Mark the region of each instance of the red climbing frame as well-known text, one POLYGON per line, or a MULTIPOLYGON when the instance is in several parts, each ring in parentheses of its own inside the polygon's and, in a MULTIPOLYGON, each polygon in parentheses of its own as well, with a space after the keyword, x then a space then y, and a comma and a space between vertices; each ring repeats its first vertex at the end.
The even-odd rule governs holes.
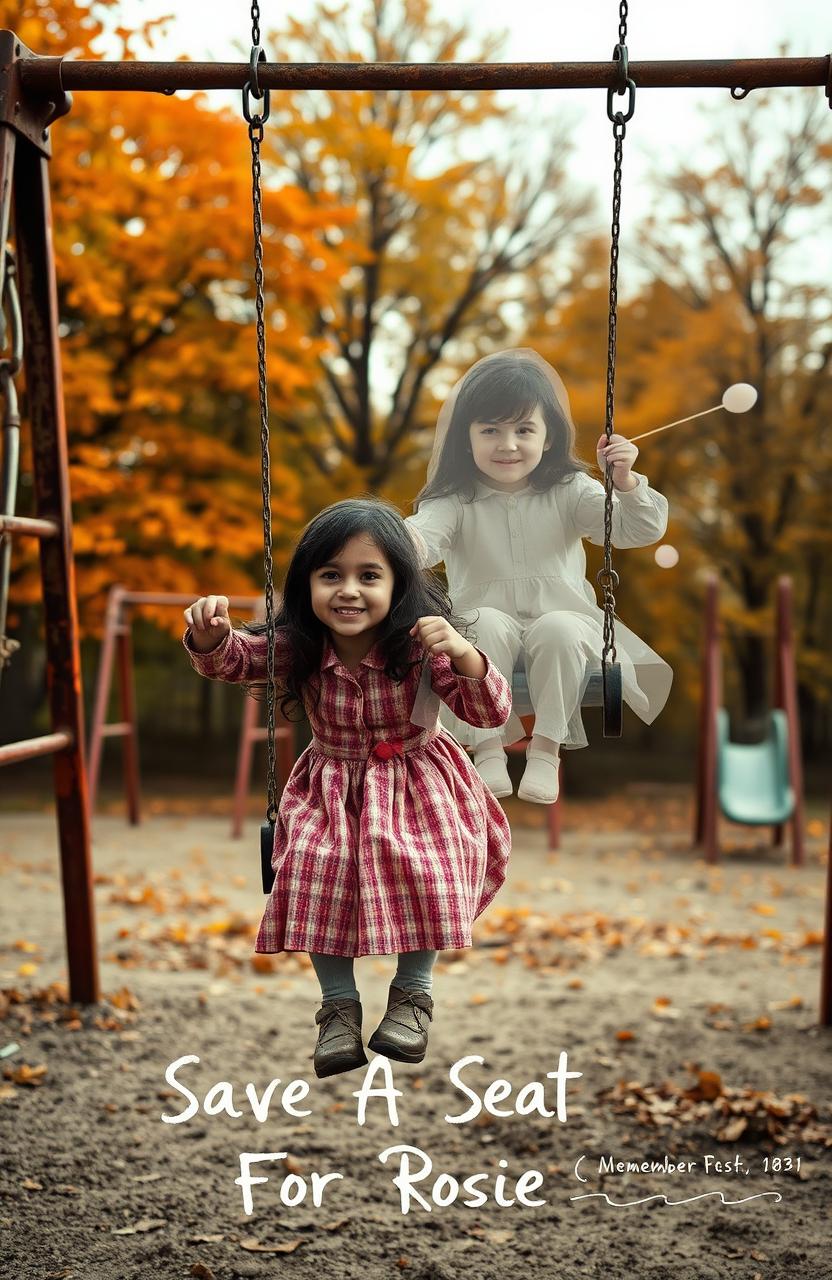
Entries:
MULTIPOLYGON (((193 596, 175 593, 131 592, 115 584, 109 592, 97 679, 89 749, 89 813, 94 814, 99 782, 104 739, 124 738, 123 767, 128 817, 132 826, 140 823, 140 787, 138 727, 135 706, 132 660, 131 609, 145 605, 186 607, 193 602, 193 596), (106 718, 115 667, 117 666, 121 719, 107 723, 106 718)), ((243 702, 243 712, 233 804, 232 837, 241 836, 250 784, 254 743, 265 740, 267 728, 258 726, 258 702, 247 697, 243 702)), ((278 713, 275 733, 279 788, 284 784, 294 763, 294 731, 278 713)), ((263 606, 261 597, 239 595, 228 597, 230 610, 246 610, 257 617, 263 606)))

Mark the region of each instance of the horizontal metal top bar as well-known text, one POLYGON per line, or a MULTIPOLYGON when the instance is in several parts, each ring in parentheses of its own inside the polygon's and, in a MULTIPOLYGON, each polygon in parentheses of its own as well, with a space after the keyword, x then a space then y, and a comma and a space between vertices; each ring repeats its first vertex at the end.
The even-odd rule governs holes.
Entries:
MULTIPOLYGON (((618 64, 610 61, 583 63, 267 63, 259 63, 258 74, 261 87, 268 89, 437 89, 612 88, 617 82, 618 64)), ((249 78, 249 63, 147 62, 85 61, 36 56, 22 60, 20 74, 25 89, 34 93, 97 90, 157 91, 183 89, 241 89, 249 78)), ((629 75, 639 87, 692 87, 755 88, 796 85, 827 85, 830 69, 830 56, 793 58, 629 62, 629 75)))

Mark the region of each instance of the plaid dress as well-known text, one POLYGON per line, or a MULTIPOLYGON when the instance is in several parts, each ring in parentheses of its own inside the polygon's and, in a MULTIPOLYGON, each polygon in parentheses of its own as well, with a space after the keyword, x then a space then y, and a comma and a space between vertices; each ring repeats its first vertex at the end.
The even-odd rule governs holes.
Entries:
MULTIPOLYGON (((384 674, 384 659, 376 644, 352 673, 326 642, 320 675, 311 679, 303 697, 314 738, 297 761, 284 788, 275 825, 274 882, 254 947, 257 952, 303 951, 349 956, 470 947, 472 921, 484 911, 503 883, 511 845, 508 819, 456 739, 437 724, 423 729, 409 721, 421 675, 420 664, 399 684, 384 674)), ((448 655, 426 653, 415 639, 411 658, 426 657, 432 690, 458 717, 475 726, 499 728, 512 708, 510 686, 484 653, 488 671, 480 680, 455 673, 448 655)), ((183 639, 192 664, 201 675, 235 682, 266 677, 266 637, 232 630, 211 654, 198 654, 191 646, 189 630, 183 639)), ((278 628, 275 649, 275 678, 280 684, 283 634, 278 628)))

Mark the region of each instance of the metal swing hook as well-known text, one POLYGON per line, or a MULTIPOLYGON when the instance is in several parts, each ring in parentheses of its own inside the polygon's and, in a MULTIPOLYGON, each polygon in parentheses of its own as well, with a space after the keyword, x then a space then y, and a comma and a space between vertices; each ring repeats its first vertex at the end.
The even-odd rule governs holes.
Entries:
POLYGON ((260 45, 253 45, 250 60, 250 76, 242 91, 242 107, 244 118, 248 124, 263 124, 268 120, 270 112, 270 93, 268 89, 261 89, 259 82, 258 68, 260 62, 266 62, 266 52, 260 45), (262 113, 256 111, 252 116, 250 100, 253 96, 256 102, 262 102, 262 113))
POLYGON ((616 85, 607 90, 607 113, 609 120, 615 124, 626 124, 632 117, 634 112, 636 88, 635 82, 628 76, 628 52, 625 44, 617 44, 614 49, 613 60, 618 63, 618 80, 616 85), (626 112, 613 110, 613 96, 623 94, 628 92, 627 108, 626 112))

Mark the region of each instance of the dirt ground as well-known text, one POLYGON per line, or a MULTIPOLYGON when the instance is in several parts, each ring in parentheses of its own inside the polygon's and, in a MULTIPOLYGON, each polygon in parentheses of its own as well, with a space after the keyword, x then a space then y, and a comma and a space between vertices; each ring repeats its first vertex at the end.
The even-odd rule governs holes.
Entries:
MULTIPOLYGON (((364 1280, 512 1280, 516 1277, 710 1280, 832 1277, 828 1207, 832 1196, 832 1033, 817 1026, 826 833, 824 814, 811 818, 807 867, 791 870, 785 855, 732 828, 722 866, 709 869, 689 851, 689 798, 683 790, 647 788, 597 803, 571 804, 560 851, 548 852, 544 830, 521 825, 533 807, 509 802, 515 841, 509 882, 477 925, 475 948, 441 955, 434 976, 435 1013, 427 1059, 418 1066, 390 1064, 397 1124, 392 1121, 383 1062, 319 1082, 311 1067, 319 992, 306 956, 253 957, 252 940, 260 912, 255 821, 233 842, 225 816, 154 812, 136 829, 114 814, 96 818, 93 841, 104 1002, 86 1009, 67 1004, 55 821, 49 812, 2 812, 0 850, 5 889, 0 906, 0 985, 5 991, 0 1039, 4 1274, 17 1278, 299 1277, 360 1277, 364 1280), (253 1213, 244 1212, 240 1153, 281 1154, 251 1167, 253 1213), (245 1093, 249 1081, 259 1094, 277 1077, 267 1119, 257 1120, 245 1093), (321 1205, 313 1204, 313 1175, 342 1174, 321 1187, 321 1205), (188 1054, 200 1059, 177 1068, 178 1088, 165 1077, 170 1064, 188 1054), (204 1097, 221 1080, 230 1086, 213 1092, 215 1114, 205 1114, 204 1097), (357 1096, 366 1080, 370 1095, 361 1125, 357 1096), (647 1162, 649 1168, 617 1172, 610 1164, 647 1162), (401 1164, 407 1146, 410 1176, 397 1185, 401 1164), (232 1094, 236 1117, 219 1108, 232 1094)), ((393 959, 364 957, 355 964, 367 1038, 383 1012, 393 959)))

